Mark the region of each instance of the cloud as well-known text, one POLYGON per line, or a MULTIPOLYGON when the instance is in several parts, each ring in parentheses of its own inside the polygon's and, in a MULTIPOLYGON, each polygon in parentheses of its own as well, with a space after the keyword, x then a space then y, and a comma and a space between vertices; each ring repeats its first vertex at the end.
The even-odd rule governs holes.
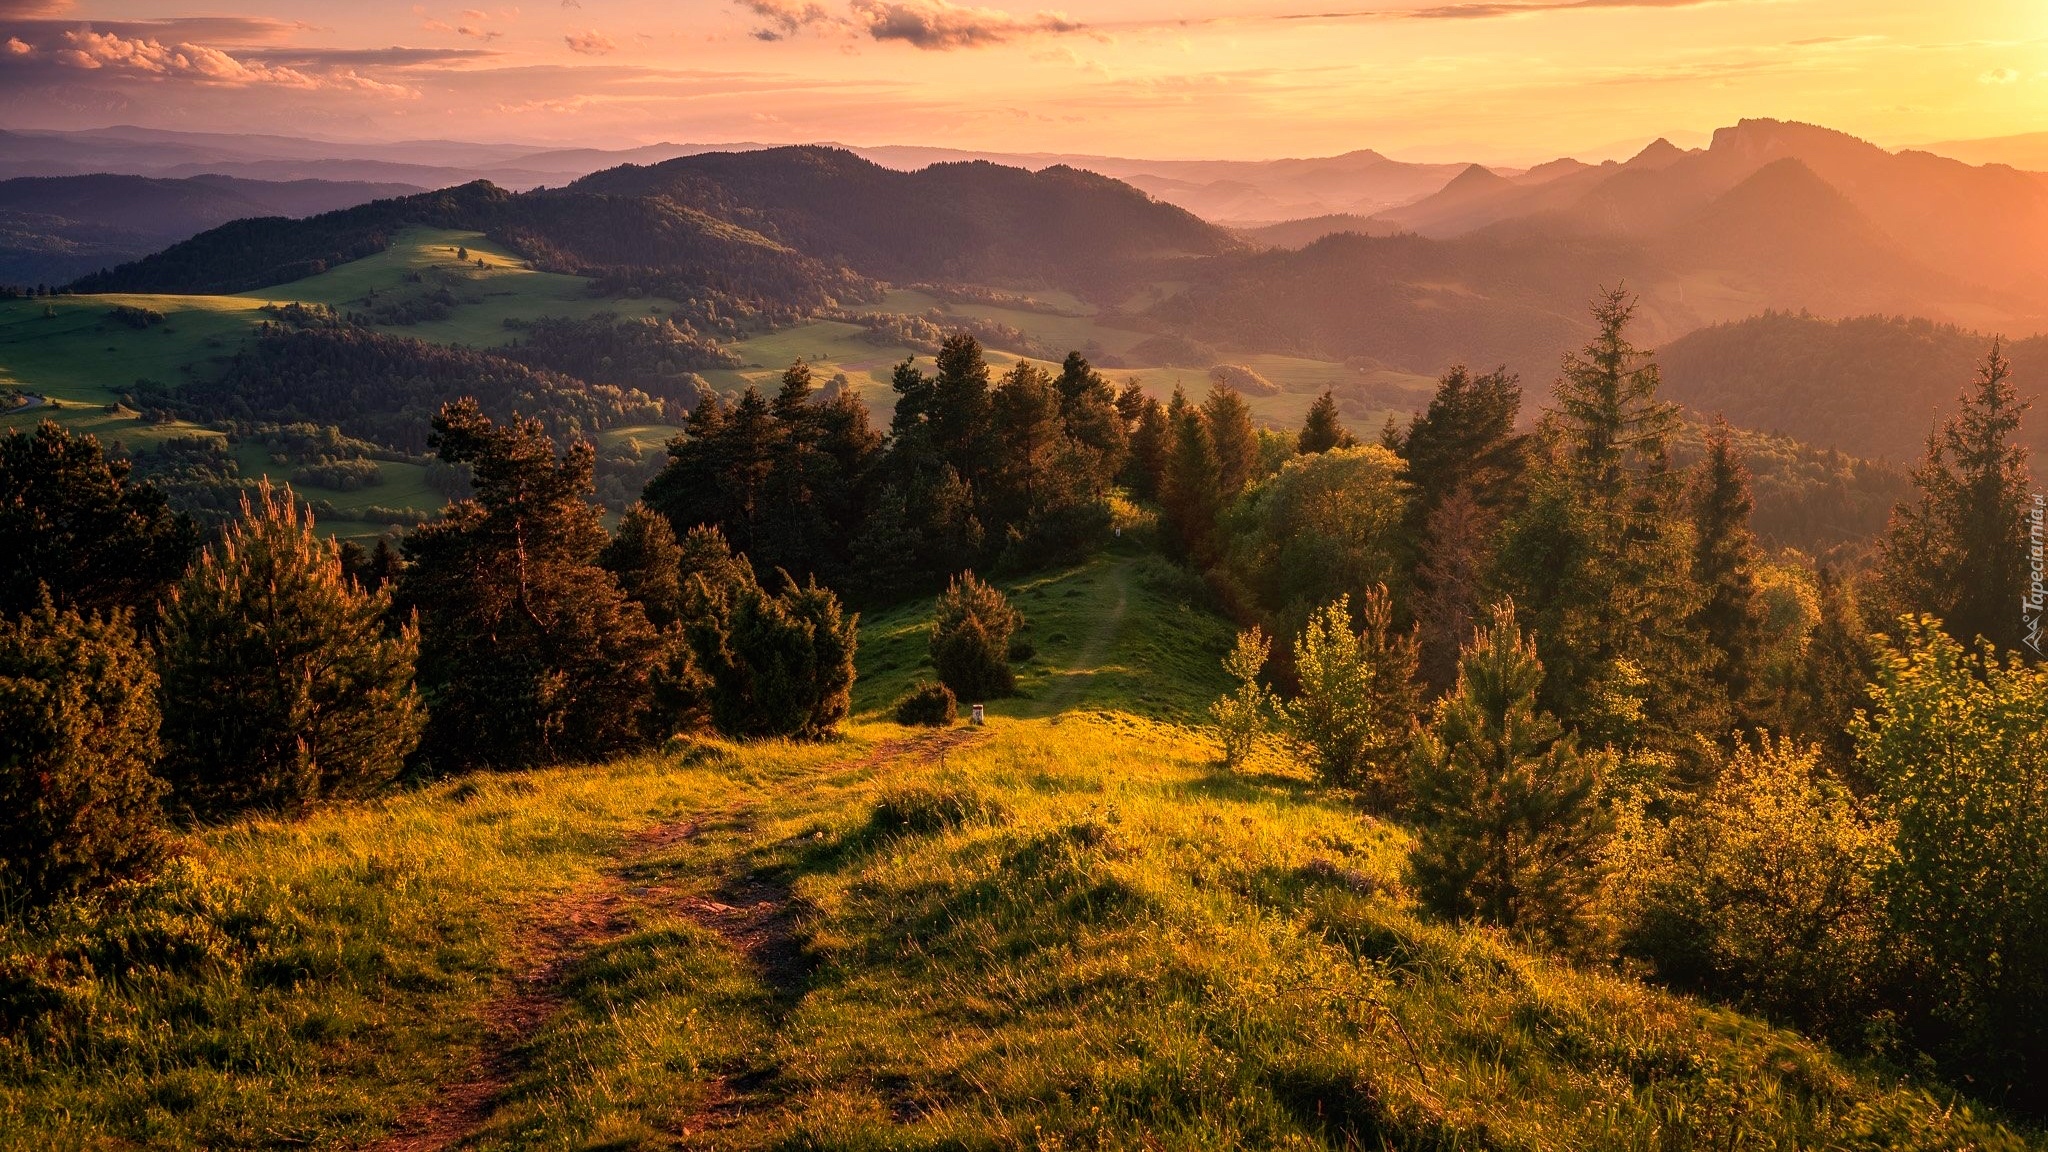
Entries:
POLYGON ((574 52, 585 55, 598 56, 609 54, 618 47, 613 40, 593 28, 582 33, 571 33, 564 36, 565 43, 574 52))
POLYGON ((341 67, 311 60, 284 62, 260 50, 241 57, 217 47, 191 42, 130 35, 88 26, 71 27, 30 40, 11 35, 4 45, 5 54, 17 62, 9 66, 26 81, 37 75, 91 75, 116 80, 186 84, 206 88, 280 88, 306 91, 339 90, 415 98, 419 93, 408 86, 380 80, 351 67, 341 67))
POLYGON ((40 19, 58 16, 70 9, 73 0, 0 0, 0 21, 10 21, 40 19))
POLYGON ((790 0, 735 0, 739 5, 763 19, 767 23, 750 34, 757 39, 771 41, 786 39, 806 27, 816 25, 842 25, 847 22, 842 18, 832 16, 819 4, 812 2, 797 3, 790 0))
POLYGON ((2021 77, 2015 69, 2001 67, 1984 72, 1978 78, 1980 83, 1988 85, 2009 85, 2017 83, 2021 77))
POLYGON ((35 50, 33 46, 15 37, 10 37, 0 49, 10 56, 23 56, 32 55, 35 50))
POLYGON ((249 50, 239 53, 242 59, 306 68, 329 69, 372 67, 409 67, 492 58, 501 55, 497 51, 477 48, 417 48, 393 46, 388 48, 346 49, 282 48, 249 50))
POLYGON ((482 41, 488 42, 499 38, 503 35, 502 31, 485 29, 471 25, 459 25, 454 30, 457 34, 482 41))
POLYGON ((854 17, 869 36, 878 41, 900 40, 924 50, 947 50, 996 44, 1032 34, 1081 32, 1083 25, 1057 13, 1044 12, 1025 18, 998 10, 955 5, 943 0, 851 0, 854 17))

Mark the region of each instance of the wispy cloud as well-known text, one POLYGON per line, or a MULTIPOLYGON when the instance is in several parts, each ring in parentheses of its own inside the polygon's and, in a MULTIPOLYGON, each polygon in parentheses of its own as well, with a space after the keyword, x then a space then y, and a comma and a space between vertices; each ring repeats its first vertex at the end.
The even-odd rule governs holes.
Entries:
POLYGON ((618 44, 609 37, 594 29, 565 35, 564 40, 571 51, 584 55, 597 56, 606 55, 616 50, 618 44))
POLYGON ((1045 12, 1022 17, 998 10, 955 5, 943 0, 852 0, 852 13, 867 34, 876 41, 898 40, 926 50, 943 50, 991 45, 1035 34, 1077 32, 1085 26, 1059 13, 1045 12))

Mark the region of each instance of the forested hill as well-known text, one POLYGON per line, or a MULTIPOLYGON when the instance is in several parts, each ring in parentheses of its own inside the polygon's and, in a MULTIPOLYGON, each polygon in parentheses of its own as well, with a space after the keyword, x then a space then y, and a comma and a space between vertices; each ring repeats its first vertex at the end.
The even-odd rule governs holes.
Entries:
POLYGON ((939 165, 916 173, 895 172, 833 149, 794 148, 696 157, 651 167, 623 166, 560 190, 513 194, 482 181, 431 193, 385 200, 300 221, 272 218, 237 221, 73 285, 80 292, 233 293, 287 282, 381 250, 407 224, 483 231, 550 270, 593 276, 608 290, 640 289, 685 297, 722 296, 765 310, 803 310, 872 296, 871 276, 905 281, 967 279, 1084 288, 1153 269, 1159 260, 1220 253, 1238 244, 1228 233, 1117 181, 1062 167, 1035 173, 983 163, 939 165))
MULTIPOLYGON (((1721 414, 1734 423, 1853 454, 1902 462, 1918 458, 1933 421, 1954 411, 1993 337, 1929 320, 1874 315, 1838 320, 1794 313, 1776 312, 1696 331, 1665 346, 1659 354, 1668 396, 1706 414, 1721 414)), ((2038 412, 2048 394, 2048 337, 2033 336, 2004 346, 2023 394, 2033 394, 2038 412)), ((2038 459, 2048 457, 2048 423, 2036 419, 2021 434, 2038 459)))
POLYGON ((910 172, 885 168, 839 148, 793 147, 743 153, 707 153, 648 166, 628 165, 593 174, 571 185, 570 190, 664 197, 763 233, 817 256, 837 259, 868 275, 896 281, 1018 279, 1070 286, 1122 275, 1165 258, 1222 254, 1239 246, 1230 233, 1119 181, 1061 165, 1034 172, 981 161, 939 164, 910 172))

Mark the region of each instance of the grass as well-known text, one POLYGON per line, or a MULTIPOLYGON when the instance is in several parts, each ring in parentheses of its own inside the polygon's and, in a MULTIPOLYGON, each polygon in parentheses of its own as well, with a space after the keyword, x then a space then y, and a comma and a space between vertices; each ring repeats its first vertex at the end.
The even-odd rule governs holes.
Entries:
MULTIPOLYGON (((1009 584, 1040 650, 986 729, 920 736, 862 717, 837 744, 697 744, 608 764, 450 781, 373 803, 329 806, 296 823, 259 819, 191 834, 190 857, 122 910, 87 907, 0 935, 0 1147, 356 1147, 474 1097, 450 1135, 467 1148, 945 1149, 1480 1148, 2018 1148, 2047 1146, 1928 1086, 1861 1068, 1809 1041, 1730 1012, 1528 952, 1496 935, 1423 919, 1403 890, 1404 830, 1372 820, 1270 751, 1256 772, 1224 774, 1206 732, 1183 722, 1213 690, 1222 623, 1203 614, 1171 572, 1134 551, 1009 584), (514 1023, 538 986, 544 1009, 514 1023)), ((876 714, 914 674, 922 604, 868 619, 857 709, 876 714)))

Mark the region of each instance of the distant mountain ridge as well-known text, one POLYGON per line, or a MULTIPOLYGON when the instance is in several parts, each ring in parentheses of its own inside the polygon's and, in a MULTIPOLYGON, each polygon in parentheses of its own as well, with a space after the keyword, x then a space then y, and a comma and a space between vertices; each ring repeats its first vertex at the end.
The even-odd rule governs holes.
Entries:
POLYGON ((174 242, 237 219, 256 217, 305 217, 378 199, 420 192, 413 185, 318 181, 266 182, 214 175, 175 179, 101 174, 65 177, 26 177, 0 181, 0 284, 61 284, 95 271, 131 261, 174 242))

